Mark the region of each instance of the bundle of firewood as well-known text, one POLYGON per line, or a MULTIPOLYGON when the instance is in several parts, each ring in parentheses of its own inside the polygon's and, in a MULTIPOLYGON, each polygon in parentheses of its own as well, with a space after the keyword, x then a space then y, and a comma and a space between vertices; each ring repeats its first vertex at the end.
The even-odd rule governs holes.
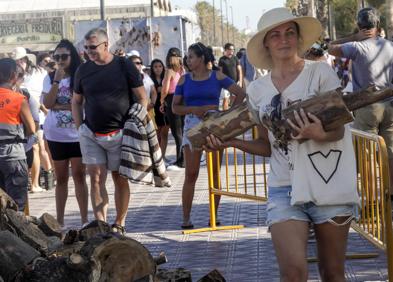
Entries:
MULTIPOLYGON (((309 99, 298 102, 289 106, 282 111, 279 118, 274 117, 269 115, 265 115, 256 120, 254 116, 248 111, 248 107, 246 102, 234 107, 227 111, 210 114, 205 117, 204 121, 193 128, 188 132, 187 136, 192 144, 193 149, 200 150, 206 143, 206 138, 209 134, 213 134, 223 141, 229 140, 245 132, 256 124, 261 123, 272 132, 276 139, 276 144, 284 150, 287 149, 288 143, 291 139, 291 133, 295 134, 286 120, 289 119, 296 123, 294 116, 294 110, 298 111, 302 108, 306 112, 312 113, 320 119, 325 130, 330 131, 335 129, 353 120, 351 112, 352 111, 379 101, 382 101, 393 96, 393 90, 389 88, 379 89, 373 86, 371 86, 366 89, 351 93, 346 94, 339 89, 316 95, 309 99)), ((262 90, 261 95, 264 95, 262 90)))

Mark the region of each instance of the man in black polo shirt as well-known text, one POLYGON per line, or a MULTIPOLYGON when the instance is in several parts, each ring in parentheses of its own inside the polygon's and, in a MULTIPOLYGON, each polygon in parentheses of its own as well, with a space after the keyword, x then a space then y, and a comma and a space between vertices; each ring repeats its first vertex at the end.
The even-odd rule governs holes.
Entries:
POLYGON ((121 233, 125 233, 124 226, 129 203, 130 191, 127 178, 120 177, 119 173, 122 133, 128 110, 133 102, 137 102, 147 107, 147 97, 143 85, 142 77, 134 65, 128 60, 124 60, 111 54, 108 47, 108 37, 105 30, 98 28, 90 31, 85 36, 86 44, 85 48, 90 60, 80 66, 75 75, 72 108, 73 117, 78 128, 83 161, 86 165, 91 179, 91 197, 94 214, 96 219, 106 221, 108 202, 108 195, 105 185, 107 170, 111 170, 115 189, 115 203, 117 215, 115 222, 112 226, 112 230, 121 233))
MULTIPOLYGON (((224 74, 232 79, 241 87, 242 87, 243 76, 241 67, 239 59, 235 55, 235 49, 233 43, 226 43, 224 47, 224 55, 219 60, 218 65, 220 69, 224 74)), ((226 109, 226 105, 230 97, 230 93, 226 90, 223 89, 222 95, 221 95, 224 100, 223 105, 224 110, 226 109)))

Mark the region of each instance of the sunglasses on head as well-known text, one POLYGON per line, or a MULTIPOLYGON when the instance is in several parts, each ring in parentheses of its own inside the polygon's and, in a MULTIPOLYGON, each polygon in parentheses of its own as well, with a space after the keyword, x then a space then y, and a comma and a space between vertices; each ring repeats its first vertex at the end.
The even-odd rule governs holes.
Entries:
POLYGON ((54 60, 56 61, 60 61, 60 60, 64 61, 67 60, 70 55, 71 54, 57 54, 53 56, 54 60))
POLYGON ((94 50, 98 48, 98 46, 102 45, 103 44, 107 42, 104 42, 106 41, 102 42, 97 45, 86 45, 83 47, 87 50, 94 50))

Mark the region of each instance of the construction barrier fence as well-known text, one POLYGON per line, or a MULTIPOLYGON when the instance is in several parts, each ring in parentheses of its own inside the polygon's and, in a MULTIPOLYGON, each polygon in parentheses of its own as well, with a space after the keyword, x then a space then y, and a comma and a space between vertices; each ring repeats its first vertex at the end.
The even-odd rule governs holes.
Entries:
MULTIPOLYGON (((351 224, 352 228, 378 248, 386 252, 389 277, 393 280, 393 242, 392 219, 392 210, 390 198, 390 188, 388 158, 385 142, 380 136, 353 129, 352 133, 357 165, 358 181, 358 190, 360 198, 359 219, 351 224)), ((268 158, 252 155, 233 148, 226 148, 223 153, 213 152, 207 153, 207 160, 209 195, 210 223, 209 227, 184 231, 185 234, 212 231, 244 228, 244 225, 224 226, 216 226, 215 195, 226 196, 263 202, 267 201, 267 176, 269 172, 268 158), (214 186, 215 178, 217 187, 214 186), (222 154, 222 160, 219 159, 222 154)), ((257 138, 257 128, 244 134, 242 139, 249 140, 257 138)), ((346 258, 365 258, 375 256, 372 254, 352 254, 346 258)))
POLYGON ((392 209, 390 197, 390 189, 389 166, 387 151, 385 143, 382 137, 380 136, 353 129, 352 132, 353 142, 356 156, 358 179, 358 192, 360 196, 359 218, 357 221, 353 221, 351 227, 359 233, 378 248, 386 252, 388 268, 388 276, 393 282, 393 242, 392 219, 392 209))

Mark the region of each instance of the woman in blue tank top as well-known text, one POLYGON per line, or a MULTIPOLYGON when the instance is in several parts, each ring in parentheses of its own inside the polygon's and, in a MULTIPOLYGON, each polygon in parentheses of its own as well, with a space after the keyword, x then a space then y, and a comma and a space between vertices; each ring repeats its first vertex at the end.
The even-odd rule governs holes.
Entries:
MULTIPOLYGON (((183 216, 183 223, 181 227, 184 229, 189 229, 193 227, 190 217, 196 181, 199 173, 202 151, 192 150, 191 145, 187 137, 187 133, 189 129, 200 123, 202 118, 207 111, 212 110, 218 110, 219 103, 219 99, 222 88, 226 89, 236 96, 234 104, 241 103, 245 97, 245 93, 243 89, 237 86, 235 82, 219 71, 211 70, 208 65, 213 59, 213 55, 209 49, 201 43, 195 43, 190 46, 188 50, 187 65, 189 66, 190 72, 181 77, 176 88, 175 94, 172 105, 173 113, 180 115, 185 115, 185 121, 183 139, 182 143, 185 159, 185 177, 182 194, 183 216)), ((219 196, 215 196, 216 208, 218 208, 219 200, 219 196)), ((218 187, 218 177, 214 177, 215 183, 215 187, 218 187)), ((212 164, 218 164, 215 159, 212 164)))

